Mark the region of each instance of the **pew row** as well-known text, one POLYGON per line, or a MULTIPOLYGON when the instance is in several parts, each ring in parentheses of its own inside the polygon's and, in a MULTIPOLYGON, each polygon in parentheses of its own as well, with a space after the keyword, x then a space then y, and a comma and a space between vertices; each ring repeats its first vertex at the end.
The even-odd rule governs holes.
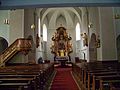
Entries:
POLYGON ((50 78, 54 72, 54 64, 34 64, 32 65, 25 65, 15 66, 11 66, 1 67, 0 70, 0 90, 44 90, 48 87, 47 85, 51 83, 48 83, 50 78))
POLYGON ((74 63, 73 66, 73 73, 76 78, 76 79, 78 82, 82 90, 117 90, 117 89, 119 90, 120 82, 119 75, 120 77, 120 70, 119 66, 120 64, 118 63, 109 64, 105 63, 96 62, 92 63, 80 63, 78 64, 74 63), (112 78, 113 77, 115 78, 112 78))

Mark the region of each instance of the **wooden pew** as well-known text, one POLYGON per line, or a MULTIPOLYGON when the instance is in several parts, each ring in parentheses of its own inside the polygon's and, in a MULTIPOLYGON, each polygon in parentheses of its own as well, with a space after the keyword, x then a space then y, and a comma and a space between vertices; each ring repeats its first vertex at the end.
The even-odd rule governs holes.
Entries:
MULTIPOLYGON (((98 77, 107 76, 105 77, 109 76, 107 77, 114 75, 118 75, 118 72, 110 71, 106 72, 102 72, 96 73, 92 73, 91 77, 92 76, 91 80, 92 78, 91 83, 92 81, 92 90, 96 90, 96 86, 98 85, 97 81, 96 81, 98 77)), ((90 81, 89 80, 89 82, 90 82, 90 81)), ((88 85, 89 85, 89 84, 88 83, 88 85)))
POLYGON ((84 72, 82 67, 81 69, 81 64, 80 63, 76 65, 76 64, 73 63, 72 71, 78 83, 82 90, 83 90, 84 87, 83 86, 84 80, 83 82, 83 77, 84 73, 83 75, 84 72))
POLYGON ((0 86, 0 90, 35 90, 32 88, 31 87, 29 84, 30 83, 1 83, 0 86))
MULTIPOLYGON (((19 72, 19 73, 18 72, 16 73, 15 71, 14 73, 9 73, 7 72, 7 73, 4 72, 4 73, 0 73, 0 76, 1 78, 0 79, 2 81, 4 79, 4 81, 6 80, 8 83, 9 81, 17 81, 22 83, 23 81, 28 81, 31 78, 31 79, 34 79, 34 81, 33 80, 30 81, 34 83, 37 84, 36 86, 39 86, 40 87, 40 81, 39 80, 40 80, 37 72, 19 72), (9 78, 8 75, 9 75, 9 78), (38 77, 38 78, 37 78, 38 77), (22 82, 21 81, 22 81, 22 82)), ((5 83, 5 82, 2 82, 5 83)), ((35 89, 34 90, 35 90, 35 89)))
POLYGON ((110 75, 108 76, 101 76, 97 77, 99 84, 99 86, 100 90, 105 90, 104 86, 107 85, 105 86, 110 86, 105 89, 110 89, 111 90, 116 83, 119 87, 120 85, 120 75, 110 75))
MULTIPOLYGON (((103 65, 102 63, 99 63, 99 65, 97 64, 98 66, 97 67, 93 67, 94 65, 93 66, 89 66, 88 70, 87 71, 86 73, 88 74, 88 90, 90 90, 90 84, 91 82, 90 82, 90 79, 91 78, 90 75, 91 75, 91 73, 98 73, 98 74, 101 73, 101 76, 103 74, 105 75, 105 74, 107 75, 107 74, 114 74, 120 71, 119 70, 118 67, 115 67, 115 66, 118 66, 119 63, 116 63, 116 64, 110 66, 110 65, 108 66, 107 63, 103 65), (114 68, 112 67, 111 66, 114 66, 114 68), (117 64, 117 65, 116 65, 117 64), (106 73, 107 72, 107 73, 106 73)), ((90 64, 89 64, 90 65, 90 64)))
POLYGON ((91 90, 91 88, 92 86, 93 90, 95 90, 93 87, 95 87, 95 83, 94 80, 95 78, 94 77, 95 75, 100 76, 104 75, 107 76, 114 75, 118 74, 118 73, 120 70, 119 66, 118 68, 119 64, 120 63, 113 63, 112 65, 112 63, 109 65, 107 65, 107 63, 96 62, 94 63, 88 63, 83 66, 75 64, 73 68, 73 72, 76 73, 77 71, 77 74, 75 75, 79 76, 78 79, 80 76, 80 79, 83 84, 84 89, 83 87, 82 90, 88 89, 86 90, 91 90), (93 85, 90 84, 93 83, 93 85), (79 72, 80 71, 82 72, 79 72))
MULTIPOLYGON (((34 77, 14 77, 10 76, 12 77, 7 77, 7 78, 3 76, 1 76, 0 81, 0 87, 2 87, 2 86, 10 84, 9 86, 11 87, 13 84, 11 83, 22 83, 26 84, 25 83, 29 85, 27 86, 32 88, 30 89, 37 90, 36 87, 36 85, 37 87, 36 82, 34 77)), ((15 88, 17 88, 16 86, 15 88)), ((18 87, 18 84, 17 85, 18 87)))
POLYGON ((117 74, 117 71, 111 70, 106 70, 102 69, 104 70, 98 70, 88 71, 87 74, 87 79, 84 81, 87 81, 87 86, 88 90, 90 90, 90 86, 92 86, 89 84, 94 83, 92 84, 96 83, 93 81, 96 75, 98 76, 99 75, 112 75, 117 74))
MULTIPOLYGON (((0 78, 2 82, 5 81, 3 82, 5 83, 1 83, 1 85, 5 85, 3 86, 8 85, 8 86, 12 87, 12 84, 8 83, 11 85, 9 85, 6 83, 5 82, 10 81, 12 83, 14 83, 15 79, 19 81, 19 82, 22 81, 22 84, 24 80, 29 81, 28 79, 31 78, 32 80, 35 76, 35 84, 37 84, 36 89, 32 89, 35 90, 39 88, 40 90, 44 90, 42 89, 44 88, 47 81, 49 77, 53 72, 54 71, 54 67, 53 64, 48 64, 50 65, 46 64, 43 64, 45 65, 32 65, 28 66, 30 65, 26 66, 27 65, 19 66, 14 66, 10 67, 12 66, 6 67, 2 67, 0 71, 0 78), (3 78, 5 79, 2 79, 3 78)), ((30 84, 29 87, 32 85, 32 86, 34 85, 30 84)), ((25 86, 27 84, 26 82, 25 86)), ((18 86, 20 85, 15 85, 18 86)))

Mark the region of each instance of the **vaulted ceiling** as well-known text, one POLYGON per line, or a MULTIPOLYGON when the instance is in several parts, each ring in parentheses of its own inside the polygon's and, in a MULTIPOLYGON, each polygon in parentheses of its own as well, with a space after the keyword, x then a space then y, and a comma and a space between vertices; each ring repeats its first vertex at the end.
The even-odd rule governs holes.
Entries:
POLYGON ((79 22, 81 22, 82 14, 84 8, 76 7, 77 8, 71 7, 66 7, 62 8, 49 8, 39 9, 39 14, 41 18, 41 24, 43 24, 45 19, 47 19, 48 23, 49 26, 53 26, 54 25, 58 27, 58 25, 59 27, 61 22, 64 26, 73 26, 74 24, 74 19, 77 18, 79 22))

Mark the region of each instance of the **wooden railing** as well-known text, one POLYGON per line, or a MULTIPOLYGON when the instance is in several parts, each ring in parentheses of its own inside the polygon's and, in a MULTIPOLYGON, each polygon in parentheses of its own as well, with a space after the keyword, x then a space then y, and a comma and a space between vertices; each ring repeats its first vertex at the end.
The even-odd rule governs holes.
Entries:
POLYGON ((20 39, 15 40, 9 47, 4 50, 0 56, 0 66, 3 66, 5 63, 6 62, 10 59, 18 52, 24 52, 22 53, 26 55, 31 49, 32 45, 31 44, 31 40, 23 38, 18 38, 20 39))

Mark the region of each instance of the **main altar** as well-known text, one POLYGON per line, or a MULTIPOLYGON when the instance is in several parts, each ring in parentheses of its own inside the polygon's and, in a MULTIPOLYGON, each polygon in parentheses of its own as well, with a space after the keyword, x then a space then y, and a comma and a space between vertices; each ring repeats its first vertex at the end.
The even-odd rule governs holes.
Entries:
POLYGON ((51 49, 51 53, 55 54, 54 55, 54 61, 58 61, 62 63, 60 64, 63 65, 66 63, 64 62, 71 61, 70 53, 72 53, 73 52, 72 45, 70 41, 72 40, 72 36, 71 38, 70 33, 68 36, 67 29, 66 28, 61 26, 62 27, 59 27, 57 28, 55 33, 52 37, 51 39, 52 39, 51 49))

